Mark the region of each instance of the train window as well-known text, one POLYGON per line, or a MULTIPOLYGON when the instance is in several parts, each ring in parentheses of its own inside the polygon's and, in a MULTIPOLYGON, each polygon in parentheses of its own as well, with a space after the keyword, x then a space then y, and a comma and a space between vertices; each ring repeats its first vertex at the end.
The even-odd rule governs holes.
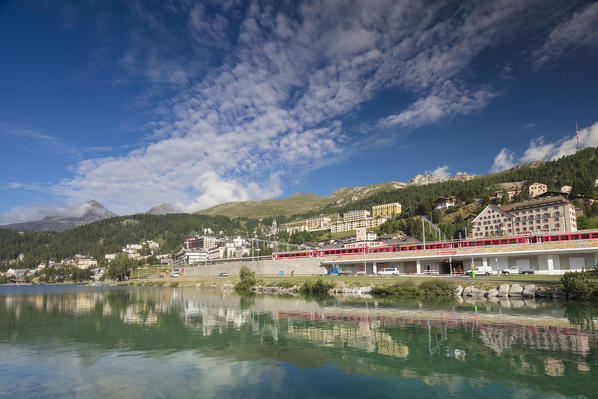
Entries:
POLYGON ((569 236, 565 235, 561 235, 560 238, 561 241, 568 240, 569 240, 569 236))
POLYGON ((489 241, 484 241, 483 245, 491 245, 491 241, 487 240, 489 241))
POLYGON ((419 250, 423 249, 423 246, 419 245, 421 246, 417 246, 418 251, 419 250))
POLYGON ((598 233, 592 233, 591 236, 591 238, 598 238, 598 233))
POLYGON ((493 240, 492 243, 492 245, 499 245, 499 240, 493 240))
POLYGON ((579 239, 579 235, 575 234, 576 235, 571 235, 570 238, 571 240, 575 240, 579 239))
POLYGON ((483 241, 479 241, 475 243, 475 246, 483 246, 484 244, 484 242, 483 241))
POLYGON ((590 235, 588 234, 581 234, 581 239, 588 239, 590 235))
POLYGON ((518 241, 515 239, 509 239, 508 242, 510 244, 514 244, 518 241))

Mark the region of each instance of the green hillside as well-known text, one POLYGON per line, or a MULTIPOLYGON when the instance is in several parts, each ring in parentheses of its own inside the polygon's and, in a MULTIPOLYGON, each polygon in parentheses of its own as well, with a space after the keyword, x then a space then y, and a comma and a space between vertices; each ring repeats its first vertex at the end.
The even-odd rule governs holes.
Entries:
POLYGON ((287 198, 281 199, 275 199, 259 201, 231 202, 215 206, 205 210, 198 212, 199 214, 212 215, 222 215, 230 217, 242 217, 259 218, 276 216, 280 215, 287 216, 304 213, 320 209, 330 203, 331 199, 327 197, 323 197, 313 194, 303 194, 297 193, 287 198))
POLYGON ((200 214, 211 215, 221 215, 231 217, 267 218, 283 216, 287 218, 294 216, 310 213, 316 213, 326 207, 343 205, 372 195, 377 192, 403 188, 407 186, 407 183, 393 182, 384 183, 359 187, 342 188, 335 190, 329 197, 322 197, 315 194, 307 194, 297 193, 287 198, 265 200, 261 201, 230 202, 196 212, 200 214))

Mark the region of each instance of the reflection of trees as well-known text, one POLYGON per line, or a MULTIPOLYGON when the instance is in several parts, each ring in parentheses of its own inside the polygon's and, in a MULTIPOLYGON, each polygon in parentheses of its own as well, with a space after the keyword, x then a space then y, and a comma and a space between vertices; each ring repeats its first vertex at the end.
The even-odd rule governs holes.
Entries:
POLYGON ((596 328, 595 324, 598 319, 598 307, 596 304, 580 303, 567 303, 565 310, 565 314, 571 324, 580 327, 581 329, 588 330, 595 332, 596 328))

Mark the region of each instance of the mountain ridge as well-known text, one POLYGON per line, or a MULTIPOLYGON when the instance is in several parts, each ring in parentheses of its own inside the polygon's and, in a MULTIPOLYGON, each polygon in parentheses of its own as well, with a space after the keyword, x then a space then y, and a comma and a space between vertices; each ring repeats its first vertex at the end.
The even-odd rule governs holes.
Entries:
POLYGON ((76 210, 82 213, 80 216, 48 216, 40 220, 11 224, 0 226, 0 228, 7 228, 20 231, 32 231, 36 232, 51 231, 61 232, 82 225, 118 216, 118 215, 105 208, 102 204, 95 200, 91 200, 87 202, 79 204, 76 210))

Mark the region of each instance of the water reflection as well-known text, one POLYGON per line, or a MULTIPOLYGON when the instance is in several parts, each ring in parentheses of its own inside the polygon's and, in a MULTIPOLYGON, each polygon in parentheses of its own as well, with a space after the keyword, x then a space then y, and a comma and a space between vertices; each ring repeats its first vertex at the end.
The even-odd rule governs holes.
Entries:
MULTIPOLYGON (((28 292, 0 294, 0 347, 35 348, 36 353, 78 350, 88 367, 94 367, 114 351, 121 353, 132 352, 170 362, 188 355, 187 350, 197 351, 203 359, 202 371, 207 374, 205 363, 225 360, 233 364, 250 361, 286 362, 300 368, 317 369, 332 364, 344 373, 373 377, 414 378, 428 386, 456 383, 452 389, 462 393, 474 388, 461 386, 463 378, 493 384, 494 388, 515 384, 538 393, 593 396, 598 360, 595 308, 589 306, 540 302, 528 303, 477 302, 473 303, 407 301, 399 304, 386 301, 347 299, 312 300, 299 297, 287 298, 268 296, 241 297, 230 291, 156 288, 121 288, 109 289, 73 288, 54 293, 28 292)), ((176 369, 162 364, 161 373, 176 369)))

